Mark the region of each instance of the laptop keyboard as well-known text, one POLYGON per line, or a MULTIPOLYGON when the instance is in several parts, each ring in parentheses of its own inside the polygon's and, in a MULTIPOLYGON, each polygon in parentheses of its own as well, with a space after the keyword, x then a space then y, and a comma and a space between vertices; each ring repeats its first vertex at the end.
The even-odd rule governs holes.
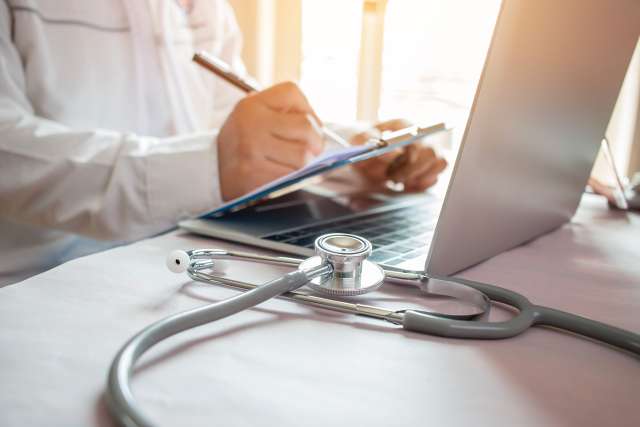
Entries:
POLYGON ((391 265, 396 265, 407 260, 426 255, 434 230, 437 213, 431 205, 412 205, 390 211, 340 219, 331 222, 308 226, 263 237, 264 239, 313 249, 316 238, 324 234, 338 232, 355 234, 365 238, 372 243, 373 251, 369 259, 376 262, 391 265))

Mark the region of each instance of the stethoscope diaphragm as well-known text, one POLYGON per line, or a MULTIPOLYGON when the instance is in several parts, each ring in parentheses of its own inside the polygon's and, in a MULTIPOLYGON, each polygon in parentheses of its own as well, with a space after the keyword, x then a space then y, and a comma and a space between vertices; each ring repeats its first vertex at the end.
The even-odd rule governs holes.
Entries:
POLYGON ((299 269, 306 270, 325 264, 331 265, 333 269, 332 274, 324 275, 311 280, 307 285, 313 290, 323 294, 340 297, 361 295, 378 289, 384 282, 385 274, 382 268, 376 264, 367 260, 372 251, 372 244, 367 240, 358 236, 341 233, 333 233, 318 237, 315 242, 316 256, 307 259, 300 264, 299 269))

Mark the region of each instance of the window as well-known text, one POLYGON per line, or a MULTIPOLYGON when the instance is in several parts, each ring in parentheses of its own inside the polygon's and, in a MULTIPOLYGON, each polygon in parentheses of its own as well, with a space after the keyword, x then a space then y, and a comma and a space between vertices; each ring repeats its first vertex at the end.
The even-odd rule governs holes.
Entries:
MULTIPOLYGON (((358 118, 370 120, 405 117, 417 123, 443 121, 454 128, 454 141, 459 141, 465 125, 499 10, 501 0, 229 0, 234 7, 245 38, 245 61, 250 72, 265 85, 284 79, 297 79, 321 118, 326 121, 348 123, 358 118)), ((635 172, 640 164, 638 104, 640 56, 639 47, 620 101, 608 132, 616 159, 623 171, 628 163, 628 173, 635 172)))
POLYGON ((417 123, 443 121, 457 129, 464 128, 492 34, 499 7, 499 1, 493 0, 425 0, 418 2, 410 2, 399 0, 389 0, 386 12, 384 47, 382 54, 382 76, 379 118, 405 117, 417 123))
POLYGON ((356 119, 356 104, 358 84, 358 68, 361 28, 362 6, 361 0, 302 0, 302 58, 300 83, 315 109, 323 120, 337 122, 348 122, 356 119))
MULTIPOLYGON (((358 81, 363 78, 362 73, 381 73, 379 88, 379 103, 368 120, 405 117, 417 122, 445 121, 456 127, 463 127, 470 107, 489 43, 499 7, 499 0, 427 0, 417 1, 395 0, 302 0, 302 49, 301 84, 320 116, 330 121, 351 121, 357 117, 358 81), (378 52, 381 70, 359 68, 363 41, 360 36, 371 37, 378 28, 363 30, 364 11, 374 13, 367 3, 379 3, 377 11, 383 13, 384 25, 383 41, 378 52)), ((378 97, 372 97, 370 102, 376 102, 378 97)))

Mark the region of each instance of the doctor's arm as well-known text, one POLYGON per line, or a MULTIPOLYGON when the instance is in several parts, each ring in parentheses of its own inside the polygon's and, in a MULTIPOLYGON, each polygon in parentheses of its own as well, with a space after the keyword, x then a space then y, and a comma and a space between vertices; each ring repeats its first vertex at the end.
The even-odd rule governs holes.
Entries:
POLYGON ((102 129, 75 129, 39 116, 28 99, 21 59, 10 38, 9 18, 4 5, 0 6, 0 217, 14 222, 67 231, 101 239, 130 240, 156 233, 172 227, 180 218, 199 214, 221 204, 224 192, 228 197, 234 197, 299 165, 311 153, 317 152, 318 140, 307 130, 311 128, 301 120, 302 115, 284 113, 292 106, 304 107, 305 101, 295 86, 285 84, 251 96, 239 103, 229 117, 216 144, 218 131, 212 131, 166 138, 157 138, 102 129), (277 152, 286 147, 288 154, 269 159, 263 147, 269 147, 277 152), (224 165, 221 191, 218 166, 220 162, 224 165), (245 156, 248 162, 239 162, 238 156, 245 156), (280 131, 269 123, 280 125, 280 131))
POLYGON ((9 15, 4 4, 0 6, 0 217, 13 222, 68 231, 100 239, 128 240, 159 232, 172 226, 179 217, 203 211, 221 202, 217 180, 217 163, 213 132, 174 138, 154 138, 100 129, 74 129, 39 116, 28 98, 22 62, 18 52, 11 40, 9 15))
MULTIPOLYGON (((179 217, 204 211, 221 202, 215 177, 217 165, 213 132, 183 137, 158 139, 104 130, 76 130, 39 117, 29 108, 7 95, 6 78, 2 78, 0 85, 0 216, 13 222, 63 230, 101 239, 128 240, 152 234, 171 227, 179 217)), ((6 61, 2 59, 0 74, 6 74, 6 61)))

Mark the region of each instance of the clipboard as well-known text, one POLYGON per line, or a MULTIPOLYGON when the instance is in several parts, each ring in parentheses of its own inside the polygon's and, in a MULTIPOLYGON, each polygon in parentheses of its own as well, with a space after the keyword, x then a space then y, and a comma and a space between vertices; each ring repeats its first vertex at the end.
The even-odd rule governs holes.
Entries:
POLYGON ((215 209, 202 214, 199 218, 214 218, 223 216, 228 213, 237 211, 267 199, 276 198, 302 187, 311 179, 332 170, 372 158, 406 146, 418 141, 422 138, 448 130, 443 122, 425 127, 413 126, 396 131, 385 133, 380 139, 373 139, 362 145, 338 149, 329 151, 315 159, 303 168, 293 172, 260 187, 238 198, 234 199, 215 209))

